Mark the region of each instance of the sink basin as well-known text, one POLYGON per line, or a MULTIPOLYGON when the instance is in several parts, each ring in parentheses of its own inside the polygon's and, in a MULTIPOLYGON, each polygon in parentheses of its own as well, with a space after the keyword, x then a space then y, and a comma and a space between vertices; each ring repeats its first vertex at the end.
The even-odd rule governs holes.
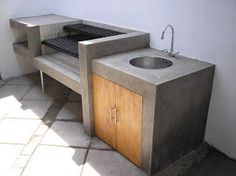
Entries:
POLYGON ((160 69, 169 67, 173 65, 173 62, 164 58, 160 57, 150 57, 146 56, 144 57, 140 57, 134 58, 129 61, 130 64, 134 66, 139 68, 150 69, 160 69))

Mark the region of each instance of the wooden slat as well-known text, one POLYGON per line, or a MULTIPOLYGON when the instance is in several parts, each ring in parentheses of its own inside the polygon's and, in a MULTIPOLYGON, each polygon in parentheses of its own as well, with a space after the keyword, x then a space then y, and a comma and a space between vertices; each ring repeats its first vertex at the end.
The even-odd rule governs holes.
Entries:
POLYGON ((93 75, 93 86, 94 106, 95 126, 95 132, 98 137, 102 139, 108 144, 114 148, 116 148, 116 123, 115 121, 111 119, 112 107, 115 107, 115 84, 100 77, 94 74, 93 75))
POLYGON ((120 153, 124 155, 130 160, 138 166, 140 166, 141 146, 141 128, 142 120, 141 122, 142 116, 142 96, 139 95, 129 90, 118 85, 116 85, 116 94, 117 122, 117 149, 120 153))

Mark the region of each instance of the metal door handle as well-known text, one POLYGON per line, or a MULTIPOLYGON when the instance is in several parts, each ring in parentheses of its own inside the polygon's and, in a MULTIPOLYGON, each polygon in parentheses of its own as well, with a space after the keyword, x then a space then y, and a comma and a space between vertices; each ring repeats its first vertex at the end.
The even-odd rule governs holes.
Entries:
POLYGON ((117 120, 117 109, 118 108, 114 107, 111 109, 112 113, 112 120, 115 121, 116 124, 117 120))
POLYGON ((112 107, 110 105, 109 114, 109 119, 111 125, 112 122, 112 107))

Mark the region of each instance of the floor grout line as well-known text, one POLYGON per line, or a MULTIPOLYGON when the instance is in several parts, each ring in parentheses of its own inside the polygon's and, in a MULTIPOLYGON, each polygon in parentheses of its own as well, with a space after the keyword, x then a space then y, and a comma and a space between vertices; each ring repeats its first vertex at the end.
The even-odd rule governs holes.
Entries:
MULTIPOLYGON (((7 116, 6 115, 12 110, 13 110, 13 107, 11 108, 10 109, 8 112, 4 113, 3 117, 0 119, 0 123, 1 122, 5 119, 9 119, 5 117, 7 116)), ((16 100, 20 102, 23 97, 28 93, 31 88, 31 86, 29 86, 29 89, 27 89, 26 93, 20 98, 16 100)), ((3 85, 4 85, 7 83, 5 82, 3 85)), ((0 89, 2 87, 1 85, 0 89)))
POLYGON ((42 118, 37 118, 39 119, 35 118, 27 118, 13 117, 4 117, 4 119, 12 120, 10 119, 15 120, 41 120, 42 122, 42 118))
POLYGON ((24 171, 24 170, 29 162, 34 153, 34 151, 35 151, 37 147, 35 147, 35 148, 31 154, 22 154, 25 149, 26 149, 27 145, 29 145, 32 140, 34 139, 34 135, 35 133, 39 128, 43 122, 41 122, 35 130, 32 135, 27 144, 25 144, 21 151, 19 156, 17 158, 13 165, 13 168, 18 168, 16 167, 15 166, 15 165, 18 159, 22 156, 29 156, 29 160, 25 163, 21 173, 20 174, 21 176, 22 174, 24 171))
MULTIPOLYGON (((41 120, 42 122, 43 118, 28 118, 14 117, 4 117, 4 119, 8 119, 12 120, 10 119, 19 120, 41 120)), ((74 120, 60 119, 55 119, 54 122, 71 122, 84 123, 78 120, 74 120)))
POLYGON ((0 145, 27 145, 23 143, 16 143, 4 142, 0 142, 0 145))
POLYGON ((58 145, 50 144, 46 144, 40 143, 39 146, 43 146, 54 147, 69 148, 80 149, 90 149, 88 147, 74 146, 68 146, 58 145))
MULTIPOLYGON (((54 122, 56 118, 57 115, 62 108, 66 101, 69 95, 70 94, 63 94, 62 97, 62 99, 58 100, 54 100, 48 109, 44 116, 41 120, 41 122, 35 130, 32 135, 30 139, 26 145, 24 145, 24 146, 16 160, 11 168, 12 169, 17 168, 16 165, 17 160, 22 156, 29 156, 28 162, 24 163, 24 166, 20 174, 21 175, 23 174, 34 153, 40 144, 43 138, 54 122), (33 144, 31 145, 35 145, 35 146, 31 152, 28 152, 31 154, 23 154, 27 146, 29 146, 32 141, 38 137, 39 139, 36 144, 31 143, 33 144), (47 128, 41 135, 36 135, 36 132, 41 128, 39 127, 45 126, 46 124, 47 128)), ((27 92, 21 99, 24 97, 33 86, 27 91, 27 92)))
MULTIPOLYGON (((99 150, 97 151, 116 151, 112 149, 107 149, 95 148, 91 148, 90 146, 90 149, 88 145, 88 147, 74 146, 65 146, 61 145, 47 144, 40 143, 39 145, 41 146, 58 147, 67 148, 82 149, 99 150)), ((92 140, 91 138, 90 143, 92 140)))
POLYGON ((42 100, 38 99, 25 99, 20 101, 23 101, 28 102, 32 101, 43 102, 52 102, 54 100, 44 100, 40 99, 42 100))
MULTIPOLYGON (((9 118, 2 118, 5 119, 9 119, 30 120, 41 120, 41 121, 26 144, 17 144, 11 143, 9 144, 16 145, 21 145, 23 146, 21 151, 19 155, 15 161, 12 167, 12 169, 16 169, 20 167, 17 167, 16 162, 23 157, 27 157, 26 161, 22 164, 22 170, 20 175, 24 174, 25 170, 35 153, 38 148, 38 147, 43 146, 62 147, 67 148, 78 149, 82 149, 86 150, 80 175, 82 175, 84 170, 85 164, 87 161, 88 156, 90 150, 105 151, 115 151, 112 149, 104 149, 93 147, 92 146, 93 137, 91 137, 89 143, 88 147, 72 146, 55 145, 47 144, 41 144, 42 141, 44 137, 50 129, 54 122, 69 122, 84 123, 78 120, 68 119, 56 119, 57 116, 60 111, 66 103, 81 103, 81 101, 69 101, 69 97, 72 91, 66 92, 68 91, 65 91, 59 95, 56 99, 53 95, 53 100, 46 100, 28 99, 24 100, 25 96, 28 94, 31 89, 38 85, 36 80, 34 83, 26 86, 30 86, 29 87, 23 96, 19 99, 17 100, 22 101, 33 101, 52 102, 52 103, 47 110, 47 112, 45 113, 43 118, 13 118, 15 117, 9 118), (33 145, 31 152, 27 152, 29 153, 28 155, 26 151, 24 154, 24 148, 25 150, 28 145, 33 145), (42 133, 40 129, 40 128, 42 128, 42 133)), ((9 83, 9 86, 14 86, 13 84, 11 85, 9 83)), ((2 85, 4 85, 8 82, 6 82, 2 85)), ((20 85, 14 85, 17 86, 22 86, 20 85)))
POLYGON ((80 175, 81 176, 83 175, 84 168, 87 160, 88 155, 92 141, 90 141, 88 148, 85 154, 85 156, 81 170, 80 175))
POLYGON ((104 151, 116 151, 113 149, 104 149, 92 148, 88 148, 91 150, 104 151))
POLYGON ((36 150, 40 145, 41 141, 42 143, 43 138, 46 134, 54 122, 56 118, 57 115, 63 106, 64 103, 65 105, 66 98, 63 102, 63 99, 60 106, 59 104, 59 108, 58 106, 54 115, 54 119, 52 120, 48 123, 46 123, 44 122, 44 118, 46 118, 49 116, 47 115, 51 115, 50 112, 56 109, 51 109, 56 107, 54 107, 55 103, 58 103, 58 100, 54 100, 50 107, 49 106, 48 110, 45 115, 43 119, 42 118, 42 122, 38 128, 39 129, 42 124, 47 126, 48 127, 45 131, 41 136, 41 139, 35 148, 30 156, 30 157, 23 170, 21 174, 23 174, 29 162, 34 154, 36 150))
POLYGON ((55 119, 55 122, 75 122, 84 123, 78 120, 76 120, 64 119, 55 119))
POLYGON ((23 99, 34 86, 35 85, 30 85, 29 88, 25 93, 19 100, 19 101, 23 100, 23 99))

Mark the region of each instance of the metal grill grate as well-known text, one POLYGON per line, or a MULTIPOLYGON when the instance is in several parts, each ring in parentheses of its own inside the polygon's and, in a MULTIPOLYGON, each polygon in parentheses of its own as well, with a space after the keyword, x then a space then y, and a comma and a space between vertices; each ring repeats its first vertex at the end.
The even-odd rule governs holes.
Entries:
POLYGON ((124 34, 119 32, 100 28, 82 24, 75 24, 73 25, 65 25, 63 29, 67 32, 69 32, 69 36, 65 37, 60 37, 53 39, 46 40, 41 43, 44 44, 44 45, 54 49, 72 56, 77 58, 79 57, 78 48, 78 42, 81 41, 89 40, 98 38, 124 34), (71 35, 70 36, 71 32, 76 33, 75 35, 71 35))
POLYGON ((78 58, 79 55, 78 50, 78 42, 81 41, 93 39, 93 37, 86 35, 81 34, 79 35, 75 35, 66 37, 62 37, 53 39, 46 40, 41 43, 49 47, 50 47, 59 51, 70 55, 78 58))
POLYGON ((89 35, 93 35, 92 36, 100 38, 101 37, 106 37, 118 35, 125 34, 123 33, 107 29, 105 29, 101 28, 88 25, 82 24, 74 24, 72 25, 68 25, 64 26, 63 30, 64 29, 66 31, 71 31, 79 33, 85 33, 89 35))

